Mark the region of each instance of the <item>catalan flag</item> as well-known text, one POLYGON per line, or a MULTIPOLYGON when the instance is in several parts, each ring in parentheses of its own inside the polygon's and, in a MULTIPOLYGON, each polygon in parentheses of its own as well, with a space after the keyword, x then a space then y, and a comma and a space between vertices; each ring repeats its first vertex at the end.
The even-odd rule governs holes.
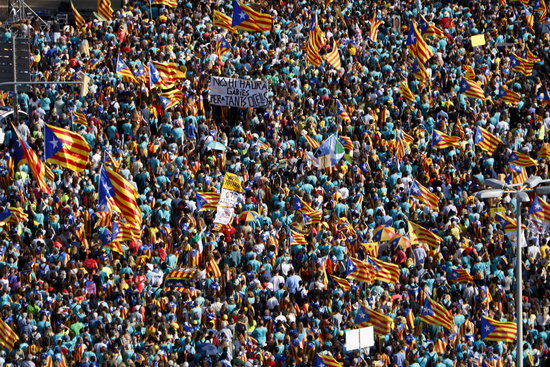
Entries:
POLYGON ((340 54, 335 41, 333 41, 332 50, 325 55, 324 57, 327 62, 333 67, 338 70, 342 67, 341 62, 340 54))
POLYGON ((377 20, 376 13, 375 13, 370 21, 370 27, 369 36, 368 36, 373 42, 377 42, 378 34, 378 29, 381 25, 383 23, 382 20, 377 20))
POLYGON ((343 363, 338 362, 332 355, 328 354, 317 354, 317 357, 315 362, 314 367, 343 367, 343 363))
POLYGON ((155 81, 154 85, 158 85, 165 89, 173 87, 176 82, 181 79, 185 78, 185 74, 178 69, 178 65, 176 63, 160 62, 154 62, 154 61, 150 63, 150 77, 152 82, 154 78, 155 81), (158 75, 153 76, 155 69, 158 75))
POLYGON ((66 129, 46 124, 44 130, 45 156, 46 162, 56 164, 78 173, 82 172, 87 166, 91 149, 85 139, 79 134, 66 129))
POLYGON ((459 92, 464 94, 469 97, 474 98, 485 100, 486 98, 485 94, 481 87, 474 81, 463 78, 460 84, 460 88, 459 92))
POLYGON ((529 77, 533 74, 534 61, 528 59, 522 58, 514 54, 510 54, 510 66, 511 70, 515 71, 525 76, 529 77))
POLYGON ((343 105, 339 100, 336 100, 336 108, 338 117, 339 117, 346 121, 350 122, 351 120, 351 119, 346 109, 343 105))
POLYGON ((527 180, 528 176, 526 171, 525 168, 514 164, 510 164, 510 168, 512 175, 512 183, 515 184, 522 184, 527 180))
POLYGON ((429 75, 426 68, 423 64, 419 62, 417 58, 415 58, 412 65, 411 72, 417 79, 423 82, 425 82, 429 81, 429 75))
POLYGON ((429 189, 425 187, 415 180, 412 184, 410 190, 410 196, 415 197, 423 203, 427 205, 431 210, 435 211, 439 211, 439 200, 440 200, 438 196, 429 191, 429 189))
POLYGON ((499 88, 498 98, 507 104, 516 105, 518 104, 521 98, 521 96, 519 93, 512 91, 502 84, 499 88))
POLYGON ((71 8, 75 21, 76 28, 80 29, 85 26, 85 20, 78 11, 74 5, 72 1, 71 2, 71 8))
POLYGON ((406 45, 413 57, 417 58, 420 63, 424 64, 434 55, 430 48, 423 38, 417 26, 416 21, 410 24, 408 35, 406 41, 406 45))
POLYGON ((212 258, 207 264, 206 269, 207 274, 209 274, 211 278, 215 278, 216 279, 221 277, 221 272, 218 265, 216 261, 212 258))
POLYGON ((233 27, 232 26, 232 21, 231 17, 230 17, 225 14, 215 10, 213 14, 213 22, 212 24, 214 27, 218 27, 226 29, 232 32, 236 33, 237 31, 238 30, 233 27))
POLYGON ((418 24, 420 31, 423 36, 430 37, 439 38, 443 38, 445 37, 445 33, 440 29, 436 27, 433 23, 426 21, 426 19, 422 16, 421 16, 418 24))
POLYGON ((124 218, 130 223, 136 225, 141 225, 141 211, 136 200, 139 195, 136 189, 122 176, 109 168, 103 166, 100 173, 98 193, 99 191, 99 198, 98 200, 101 211, 105 211, 110 208, 115 208, 119 210, 124 218))
POLYGON ((75 233, 83 248, 89 248, 89 244, 88 239, 86 236, 85 225, 84 223, 81 223, 77 225, 75 229, 75 233))
POLYGON ((542 61, 531 51, 526 43, 525 43, 523 48, 522 51, 522 58, 529 60, 535 63, 542 61))
POLYGON ((308 135, 303 135, 306 140, 313 150, 318 149, 320 145, 320 143, 312 137, 308 135))
POLYGON ((162 87, 163 83, 161 79, 160 73, 158 71, 154 63, 150 62, 148 67, 149 69, 149 88, 151 89, 157 87, 162 87))
POLYGON ((185 97, 182 91, 178 89, 174 89, 166 92, 158 93, 158 95, 161 101, 163 108, 165 111, 180 104, 185 98, 185 97))
POLYGON ((146 83, 148 79, 149 75, 149 68, 148 66, 144 64, 140 64, 138 68, 135 73, 135 77, 140 81, 144 83, 146 83))
POLYGON ((462 65, 463 70, 465 71, 465 75, 464 77, 469 80, 475 80, 476 75, 473 69, 470 65, 462 65))
POLYGON ((533 5, 533 10, 539 12, 540 12, 540 16, 539 21, 541 24, 545 22, 546 21, 547 13, 547 7, 544 0, 535 0, 535 2, 533 5))
POLYGON ((120 59, 120 55, 117 60, 116 67, 116 74, 122 77, 123 80, 127 82, 137 82, 137 80, 132 72, 126 63, 120 59))
POLYGON ((450 312, 446 308, 429 297, 426 297, 422 311, 419 317, 421 321, 425 322, 432 325, 440 326, 450 331, 453 327, 454 323, 454 319, 450 312))
POLYGON ((10 350, 14 348, 15 343, 19 340, 19 338, 16 333, 12 330, 12 328, 1 319, 0 320, 0 345, 10 350))
POLYGON ((107 211, 97 211, 96 213, 95 211, 96 218, 96 222, 94 226, 94 228, 98 228, 111 226, 111 213, 107 211))
POLYGON ((375 280, 390 284, 394 284, 399 282, 400 273, 399 266, 395 264, 383 261, 377 258, 368 256, 368 263, 374 267, 375 275, 375 280))
POLYGON ((48 194, 52 193, 51 189, 45 181, 44 179, 45 175, 45 166, 40 160, 32 148, 28 144, 19 134, 18 130, 14 127, 13 129, 16 135, 17 141, 16 140, 17 147, 15 148, 16 152, 16 157, 19 158, 17 163, 18 163, 25 159, 29 167, 34 176, 37 183, 42 192, 48 194))
POLYGON ((355 258, 351 257, 346 261, 346 277, 355 280, 365 282, 371 284, 375 282, 375 270, 373 266, 365 262, 355 258))
POLYGON ((510 343, 514 342, 516 340, 517 332, 517 326, 515 322, 501 322, 482 315, 481 322, 481 335, 482 339, 486 340, 491 341, 510 343))
POLYGON ((141 237, 141 232, 140 228, 136 227, 137 226, 119 221, 114 221, 112 224, 112 232, 113 242, 121 242, 125 241, 132 242, 138 241, 141 237))
POLYGON ((434 129, 432 133, 432 142, 434 147, 437 148, 442 149, 452 147, 460 147, 460 137, 451 136, 444 133, 438 130, 434 129))
POLYGON ((512 152, 509 158, 509 163, 512 164, 522 167, 526 167, 535 166, 537 165, 537 161, 532 158, 527 154, 522 153, 518 152, 512 152))
POLYGON ((112 20, 114 11, 111 5, 111 0, 98 0, 98 14, 100 19, 103 20, 110 21, 112 20))
POLYGON ((215 54, 221 59, 225 54, 231 50, 231 46, 224 36, 221 40, 217 42, 216 47, 215 54))
POLYGON ((399 84, 399 90, 401 94, 407 103, 412 106, 413 105, 416 98, 416 97, 409 88, 407 80, 399 84))
POLYGON ((85 114, 80 112, 74 111, 72 113, 73 118, 72 121, 74 124, 78 124, 86 126, 88 125, 87 119, 85 114))
POLYGON ((198 211, 212 210, 216 210, 218 202, 220 197, 220 193, 214 192, 204 192, 196 191, 196 202, 198 211))
POLYGON ((322 31, 317 23, 317 16, 318 15, 314 14, 310 24, 306 46, 306 57, 308 62, 314 66, 320 66, 322 62, 322 59, 320 55, 320 49, 326 44, 326 40, 324 35, 322 31))
POLYGON ((336 276, 332 275, 333 280, 335 281, 338 286, 339 287, 345 292, 349 292, 350 290, 350 284, 348 280, 346 279, 340 278, 336 276))
MULTIPOLYGON (((505 232, 506 233, 511 233, 515 234, 517 230, 517 222, 515 219, 503 214, 497 212, 495 215, 495 220, 501 225, 505 232)), ((522 225, 522 230, 528 228, 524 225, 522 225)))
POLYGON ((474 280, 473 276, 469 274, 467 270, 459 268, 458 268, 451 270, 449 274, 448 275, 448 279, 452 282, 457 283, 464 282, 468 283, 472 283, 474 280))
POLYGON ((359 327, 373 326, 375 334, 380 335, 386 335, 391 332, 392 320, 390 316, 384 314, 362 306, 359 308, 355 317, 354 324, 359 327))
POLYGON ((250 32, 263 31, 271 31, 273 24, 273 17, 268 14, 261 13, 244 4, 241 4, 237 1, 233 1, 233 14, 231 26, 237 29, 250 32))
POLYGON ((524 4, 524 9, 526 25, 531 29, 533 29, 534 25, 534 17, 533 12, 532 14, 524 4))
POLYGON ((493 155, 493 154, 497 147, 501 142, 501 140, 484 128, 478 126, 474 135, 474 142, 476 146, 489 153, 489 155, 493 155))
POLYGON ((3 211, 0 214, 0 226, 9 223, 20 223, 25 221, 28 219, 28 215, 24 212, 22 208, 12 207, 5 207, 3 211))
POLYGON ((340 141, 346 150, 354 150, 353 142, 352 141, 350 137, 344 136, 340 136, 340 141))
POLYGON ((536 196, 533 201, 529 209, 529 215, 534 218, 545 222, 550 224, 550 204, 547 203, 542 199, 536 196))
POLYGON ((307 241, 304 235, 296 231, 292 230, 291 229, 290 244, 291 245, 296 245, 307 246, 307 241))
POLYGON ((156 5, 165 6, 173 8, 176 8, 178 5, 178 0, 152 0, 151 5, 156 5))
POLYGON ((550 158, 550 143, 543 143, 538 155, 539 158, 550 158))
POLYGON ((438 248, 443 239, 435 234, 431 231, 411 221, 408 221, 409 229, 409 233, 410 239, 412 244, 418 243, 419 244, 426 244, 430 247, 436 249, 438 248))

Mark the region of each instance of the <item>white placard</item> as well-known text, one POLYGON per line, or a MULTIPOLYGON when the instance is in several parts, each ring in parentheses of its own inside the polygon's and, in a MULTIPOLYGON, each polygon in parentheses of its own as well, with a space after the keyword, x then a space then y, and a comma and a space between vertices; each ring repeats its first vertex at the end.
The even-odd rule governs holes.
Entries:
POLYGON ((363 328, 355 329, 350 329, 345 331, 346 335, 346 341, 345 345, 346 351, 351 351, 371 347, 375 345, 374 340, 374 328, 371 326, 363 328))
POLYGON ((268 100, 267 96, 268 90, 268 82, 261 80, 250 80, 220 77, 212 77, 210 79, 210 103, 214 105, 234 107, 241 107, 246 108, 250 107, 259 108, 263 108, 268 106, 268 100))
POLYGON ((239 203, 240 197, 241 194, 235 191, 222 188, 220 195, 220 200, 219 198, 218 205, 220 205, 225 206, 233 208, 234 207, 239 203))
POLYGON ((217 208, 216 215, 214 221, 215 224, 220 224, 225 225, 229 224, 233 216, 234 210, 234 208, 231 208, 219 206, 217 208))

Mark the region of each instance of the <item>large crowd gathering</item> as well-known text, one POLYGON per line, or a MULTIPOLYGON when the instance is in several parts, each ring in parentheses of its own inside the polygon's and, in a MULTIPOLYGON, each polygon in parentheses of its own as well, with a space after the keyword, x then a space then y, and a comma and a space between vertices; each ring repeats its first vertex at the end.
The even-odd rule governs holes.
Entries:
MULTIPOLYGON (((516 367, 516 343, 482 338, 482 318, 523 323, 524 365, 534 367, 548 364, 550 234, 547 223, 533 220, 529 202, 523 205, 523 319, 516 320, 516 257, 519 241, 500 218, 515 218, 517 205, 513 194, 485 201, 475 196, 488 178, 509 182, 535 175, 548 180, 550 131, 549 64, 550 36, 544 1, 455 1, 257 1, 249 6, 274 18, 271 30, 261 31, 234 30, 213 25, 215 10, 232 18, 234 3, 227 0, 207 1, 179 0, 175 7, 128 0, 115 9, 112 20, 87 19, 83 27, 53 23, 47 27, 34 18, 0 32, 5 42, 17 31, 30 39, 33 81, 76 81, 89 76, 89 92, 81 96, 78 84, 36 85, 16 96, 21 113, 14 132, 6 122, 0 161, 0 206, 21 209, 18 219, 3 222, 0 231, 0 318, 17 336, 15 343, 0 352, 0 366, 338 366, 319 357, 329 355, 342 366, 397 367, 516 367), (18 135, 42 158, 45 150, 44 125, 68 129, 84 137, 92 150, 82 173, 45 162, 55 177, 46 181, 52 193, 42 191, 26 162, 12 162, 18 135), (99 183, 103 166, 134 185, 141 217, 138 236, 112 244, 106 236, 125 214, 115 205, 102 217, 99 183), (268 81, 266 108, 241 108, 211 104, 209 82, 213 76, 268 81), (374 346, 347 351, 346 332, 367 325, 356 321, 365 308, 390 317, 389 333, 374 332, 374 346), (177 81, 170 87, 183 93, 175 105, 166 109, 158 95, 163 92, 139 72, 152 62, 177 64, 177 81), (227 172, 238 176, 243 190, 227 224, 217 221, 217 207, 205 193, 220 193, 227 172), (442 33, 423 36, 433 56, 419 65, 409 46, 411 24, 424 21, 442 33), (383 280, 374 273, 361 280, 352 274, 357 264, 372 264, 372 258, 398 266, 398 281, 383 280), (454 318, 450 329, 421 320, 428 299, 443 306, 454 318), (320 161, 318 148, 332 136, 345 151, 327 166, 320 161), (307 56, 314 19, 323 39, 317 52, 323 61, 316 67, 307 56), (494 152, 479 145, 479 127, 499 140, 494 152), (411 222, 441 239, 435 244, 417 238, 411 222), (462 89, 465 78, 483 91, 485 98, 474 98, 462 89), (510 164, 518 151, 536 162, 520 169, 510 164), (433 131, 455 138, 450 147, 438 147, 433 131), (117 74, 117 60, 122 60, 136 79, 129 79, 117 74), (338 69, 323 59, 337 48, 342 67, 338 69), (502 86, 520 95, 520 100, 509 104, 502 96, 502 86), (520 72, 513 62, 529 58, 532 70, 520 72), (452 277, 460 268, 472 277, 460 282, 452 277), (471 36, 484 35, 483 44, 473 47, 471 36), (371 31, 374 21, 381 21, 374 40, 371 31), (85 115, 85 120, 75 121, 75 112, 85 115), (419 196, 417 187, 430 191, 419 196)), ((13 106, 14 93, 3 93, 1 103, 13 106)))

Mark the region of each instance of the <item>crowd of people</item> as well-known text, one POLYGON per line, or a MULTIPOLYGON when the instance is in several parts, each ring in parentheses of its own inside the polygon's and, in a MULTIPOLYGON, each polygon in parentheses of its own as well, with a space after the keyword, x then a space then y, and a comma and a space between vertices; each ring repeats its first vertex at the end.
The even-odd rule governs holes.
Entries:
MULTIPOLYGON (((0 206, 22 209, 25 219, 3 223, 0 235, 0 317, 19 338, 11 348, 5 347, 0 354, 0 366, 310 366, 326 364, 318 355, 330 355, 344 366, 439 367, 470 366, 513 367, 517 360, 515 343, 483 339, 481 317, 524 323, 524 364, 533 367, 548 363, 550 233, 545 225, 530 220, 529 202, 521 208, 527 221, 523 251, 523 320, 516 320, 515 265, 518 241, 495 216, 497 212, 514 218, 517 203, 512 195, 486 201, 475 197, 486 179, 513 180, 517 175, 508 164, 513 151, 526 154, 537 162, 521 173, 548 178, 549 157, 539 153, 550 140, 549 81, 550 36, 541 1, 325 1, 258 1, 251 6, 274 19, 270 32, 234 31, 212 25, 214 10, 232 17, 233 2, 179 0, 176 7, 125 0, 110 20, 87 19, 83 27, 52 25, 47 29, 34 18, 16 29, 30 39, 32 78, 43 81, 91 79, 87 96, 74 85, 34 86, 16 96, 21 115, 16 130, 42 158, 45 123, 81 133, 92 149, 85 171, 78 173, 52 164, 51 196, 41 191, 26 162, 13 162, 15 136, 7 123, 1 157, 0 206), (105 232, 124 216, 115 207, 106 226, 99 214, 99 176, 103 165, 115 170, 136 188, 141 216, 140 239, 121 241, 121 250, 105 243, 105 232), (268 108, 240 108, 212 105, 208 94, 211 76, 268 81, 268 108), (166 110, 146 78, 124 79, 116 73, 118 58, 135 74, 151 61, 176 63, 180 74, 174 88, 184 93, 178 104, 166 110), (215 223, 216 207, 202 211, 196 193, 219 193, 226 173, 237 174, 244 190, 229 225, 215 223), (357 328, 357 315, 364 307, 392 317, 390 333, 375 333, 373 347, 346 350, 346 330, 357 328), (425 76, 418 78, 407 39, 410 23, 423 18, 445 34, 424 38, 434 55, 425 63, 425 76), (370 256, 399 266, 398 282, 380 280, 336 282, 349 276, 351 258, 367 262, 370 256), (310 65, 306 51, 313 16, 326 39, 319 51, 321 57, 338 48, 342 68, 310 65), (329 167, 320 167, 315 147, 331 136, 346 137, 344 157, 329 167), (427 298, 443 305, 455 319, 451 330, 419 320, 427 298), (409 220, 443 239, 435 247, 412 237, 409 220), (482 127, 501 140, 493 153, 477 145, 476 128, 482 127), (532 74, 524 75, 511 66, 511 58, 528 52, 534 57, 532 74), (472 98, 461 91, 461 81, 469 71, 487 98, 472 98), (433 142, 433 130, 460 138, 456 146, 440 149, 433 142), (438 200, 434 208, 410 191, 416 182, 429 190, 438 200), (498 96, 501 85, 522 95, 518 104, 507 104, 498 96), (456 269, 465 269, 474 280, 455 282, 448 275, 456 269), (165 281, 174 270, 188 275, 175 288, 165 281), (408 102, 399 88, 406 80, 415 99, 408 102), (372 20, 382 20, 375 40, 369 38, 372 20), (471 36, 484 35, 485 43, 473 48, 471 36), (222 38, 231 46, 227 53, 218 52, 222 38), (74 111, 85 114, 86 122, 75 123, 74 111)), ((14 94, 4 93, 1 103, 13 106, 14 94)), ((15 29, 2 30, 4 41, 11 39, 15 29)))

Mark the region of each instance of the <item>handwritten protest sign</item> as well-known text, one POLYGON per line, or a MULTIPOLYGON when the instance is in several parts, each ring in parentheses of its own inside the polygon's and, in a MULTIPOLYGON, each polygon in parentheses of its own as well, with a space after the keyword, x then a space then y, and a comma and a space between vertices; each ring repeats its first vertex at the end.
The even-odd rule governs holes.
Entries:
POLYGON ((268 82, 260 80, 249 80, 221 77, 211 77, 210 82, 210 100, 213 105, 249 108, 247 107, 263 108, 268 106, 268 100, 267 96, 268 90, 268 82))

